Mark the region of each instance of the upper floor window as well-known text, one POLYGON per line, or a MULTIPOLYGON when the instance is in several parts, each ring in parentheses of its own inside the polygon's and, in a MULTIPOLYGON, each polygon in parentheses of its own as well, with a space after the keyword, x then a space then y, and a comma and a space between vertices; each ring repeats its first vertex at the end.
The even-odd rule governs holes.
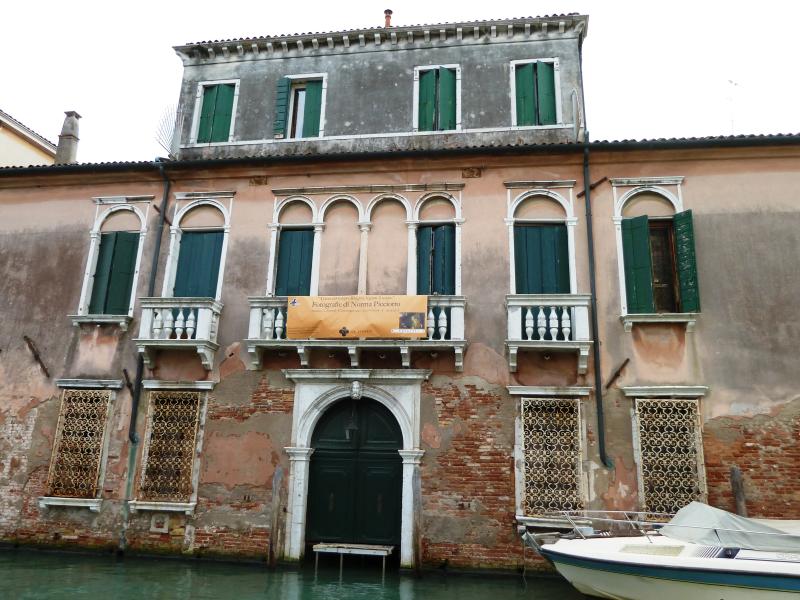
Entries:
POLYGON ((287 138, 291 139, 321 137, 324 131, 324 110, 327 76, 323 74, 289 75, 280 79, 277 86, 276 107, 274 126, 274 138, 279 139, 287 138))
POLYGON ((195 115, 194 136, 197 143, 229 142, 232 138, 235 112, 238 96, 238 80, 217 82, 201 82, 198 86, 195 108, 195 115))
POLYGON ((98 213, 91 234, 91 239, 78 313, 73 318, 79 321, 108 320, 112 316, 124 326, 132 315, 138 269, 142 251, 142 241, 145 235, 145 214, 132 203, 149 203, 150 197, 113 197, 96 199, 98 213))
POLYGON ((558 75, 559 65, 558 59, 548 59, 515 61, 511 62, 512 70, 512 126, 532 126, 553 125, 561 122, 559 79, 558 75))
POLYGON ((461 126, 460 85, 461 74, 459 65, 445 65, 441 66, 415 67, 414 131, 438 131, 459 130, 461 126))
MULTIPOLYGON (((643 214, 622 218, 621 227, 625 288, 628 313, 686 313, 699 312, 700 308, 693 228, 692 211, 688 210, 671 215, 653 215, 643 214)), ((643 196, 639 201, 648 201, 643 196)), ((659 202, 656 197, 650 201, 659 202)))
POLYGON ((417 230, 417 294, 426 295, 455 295, 455 225, 448 223, 431 225, 420 225, 417 230))

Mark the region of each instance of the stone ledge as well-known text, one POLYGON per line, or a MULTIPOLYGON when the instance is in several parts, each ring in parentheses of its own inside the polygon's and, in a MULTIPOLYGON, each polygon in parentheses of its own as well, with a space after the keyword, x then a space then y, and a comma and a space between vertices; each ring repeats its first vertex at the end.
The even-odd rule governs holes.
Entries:
POLYGON ((196 502, 181 503, 179 502, 168 502, 148 501, 130 500, 128 504, 131 512, 134 513, 138 511, 173 512, 181 512, 187 515, 192 515, 196 506, 196 502))
POLYGON ((620 319, 624 326, 625 332, 631 332, 634 324, 661 323, 686 323, 686 332, 693 332, 697 321, 698 313, 642 313, 636 314, 621 315, 620 319))
POLYGON ((61 497, 52 497, 44 496, 38 498, 38 504, 40 508, 59 507, 87 508, 92 512, 99 512, 102 504, 102 499, 98 498, 83 498, 61 497))

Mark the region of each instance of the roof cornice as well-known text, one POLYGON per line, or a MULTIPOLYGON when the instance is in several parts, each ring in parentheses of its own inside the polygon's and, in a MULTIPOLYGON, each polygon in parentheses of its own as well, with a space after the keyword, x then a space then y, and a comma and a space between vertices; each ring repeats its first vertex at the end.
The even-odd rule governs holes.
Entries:
POLYGON ((192 43, 173 47, 186 65, 214 62, 277 58, 292 58, 325 54, 344 54, 356 51, 384 51, 443 46, 453 46, 515 41, 540 40, 568 37, 586 37, 588 25, 588 16, 575 14, 509 19, 360 29, 332 32, 309 33, 209 41, 192 43))
POLYGON ((23 124, 4 111, 0 110, 0 127, 7 128, 41 150, 55 157, 56 151, 56 145, 23 124))

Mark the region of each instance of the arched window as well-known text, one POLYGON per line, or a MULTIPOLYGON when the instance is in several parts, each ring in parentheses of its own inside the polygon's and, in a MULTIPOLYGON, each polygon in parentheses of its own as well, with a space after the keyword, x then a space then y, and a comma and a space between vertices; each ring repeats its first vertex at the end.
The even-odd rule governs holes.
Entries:
POLYGON ((273 233, 271 242, 270 261, 267 294, 281 296, 297 295, 302 296, 312 295, 312 274, 314 263, 315 238, 318 238, 316 219, 317 208, 312 201, 303 197, 295 197, 283 201, 276 206, 274 222, 271 226, 273 233))
POLYGON ((216 199, 200 199, 192 201, 178 209, 171 230, 171 238, 167 272, 162 293, 163 297, 184 297, 221 299, 222 277, 229 225, 229 209, 216 199))
POLYGON ((420 199, 415 207, 416 227, 416 288, 413 293, 423 295, 459 295, 461 291, 460 262, 460 206, 450 195, 431 194, 420 199))
POLYGON ((80 321, 113 320, 127 323, 132 314, 143 242, 146 230, 145 217, 138 208, 126 201, 98 198, 98 214, 91 232, 91 242, 77 318, 80 321), (112 204, 103 210, 103 205, 112 204))
POLYGON ((668 182, 679 187, 677 195, 650 181, 611 180, 616 192, 625 182, 632 188, 615 200, 615 213, 622 307, 622 314, 694 313, 700 310, 692 215, 691 210, 683 211, 679 182, 668 182))

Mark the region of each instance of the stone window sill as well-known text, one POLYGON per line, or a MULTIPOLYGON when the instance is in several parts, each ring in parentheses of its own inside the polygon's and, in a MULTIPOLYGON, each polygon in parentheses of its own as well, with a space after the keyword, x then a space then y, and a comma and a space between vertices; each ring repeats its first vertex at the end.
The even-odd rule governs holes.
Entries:
POLYGON ((102 504, 102 499, 98 498, 82 498, 60 497, 38 497, 38 506, 43 509, 55 506, 64 507, 70 507, 87 508, 93 512, 99 512, 102 504))
POLYGON ((73 325, 78 326, 86 324, 93 324, 100 325, 107 324, 118 325, 122 331, 127 331, 129 325, 133 317, 126 315, 69 315, 73 325))
POLYGON ((583 525, 587 524, 587 518, 573 517, 571 520, 565 517, 553 516, 541 516, 537 517, 520 515, 516 515, 516 520, 521 526, 545 529, 572 529, 577 525, 583 525))
POLYGON ((698 313, 642 313, 638 314, 632 314, 624 315, 620 317, 626 332, 630 332, 634 324, 661 323, 684 323, 686 326, 686 331, 690 332, 694 331, 698 313))
POLYGON ((132 500, 128 503, 131 512, 144 511, 167 512, 181 512, 187 515, 192 515, 196 506, 196 502, 181 503, 177 502, 166 502, 146 501, 132 500))

